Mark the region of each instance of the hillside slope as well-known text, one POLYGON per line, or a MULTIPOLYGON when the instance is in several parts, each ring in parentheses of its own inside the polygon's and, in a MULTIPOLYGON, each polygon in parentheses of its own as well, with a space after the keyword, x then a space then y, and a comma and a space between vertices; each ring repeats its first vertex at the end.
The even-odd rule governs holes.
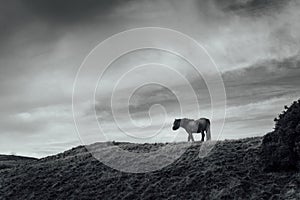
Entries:
MULTIPOLYGON (((57 155, 5 169, 0 170, 0 199, 160 199, 225 199, 285 199, 300 198, 300 175, 293 172, 268 173, 263 171, 260 160, 261 144, 262 138, 258 137, 239 140, 226 140, 217 143, 209 156, 202 158, 197 157, 201 143, 195 143, 175 162, 159 171, 142 174, 130 174, 111 169, 95 159, 81 146, 57 155)), ((124 148, 130 148, 139 151, 154 148, 156 144, 141 144, 119 143, 124 148)))
POLYGON ((11 155, 1 155, 0 153, 0 170, 16 167, 16 166, 25 164, 26 163, 32 163, 34 161, 38 160, 38 159, 30 157, 19 156, 11 155))

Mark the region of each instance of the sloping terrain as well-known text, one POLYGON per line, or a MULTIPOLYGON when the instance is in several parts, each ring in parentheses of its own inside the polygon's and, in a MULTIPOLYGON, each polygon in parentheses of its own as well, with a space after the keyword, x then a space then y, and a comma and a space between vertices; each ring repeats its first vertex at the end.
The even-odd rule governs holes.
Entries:
MULTIPOLYGON (((175 162, 159 171, 141 174, 124 173, 110 168, 98 161, 81 146, 57 155, 26 163, 10 168, 0 170, 0 199, 271 199, 300 199, 300 174, 293 172, 268 173, 263 171, 260 160, 261 144, 262 138, 258 137, 239 140, 226 140, 217 143, 209 156, 202 158, 198 156, 201 143, 195 143, 175 162)), ((117 143, 123 148, 133 149, 138 152, 148 150, 162 144, 141 144, 117 143)))
POLYGON ((1 155, 0 153, 0 170, 10 168, 16 167, 16 166, 31 162, 38 160, 38 159, 30 157, 17 156, 13 155, 1 155))

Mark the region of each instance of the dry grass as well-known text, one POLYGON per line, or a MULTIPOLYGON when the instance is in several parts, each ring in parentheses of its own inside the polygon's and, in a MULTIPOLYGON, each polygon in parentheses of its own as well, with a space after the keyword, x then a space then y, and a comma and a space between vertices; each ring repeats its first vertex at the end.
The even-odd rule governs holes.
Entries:
MULTIPOLYGON (((142 174, 133 174, 121 172, 110 168, 95 159, 81 146, 57 155, 30 162, 25 162, 4 170, 0 170, 0 199, 271 199, 286 199, 299 198, 300 191, 299 187, 300 181, 298 173, 288 172, 269 173, 263 172, 260 161, 260 146, 262 138, 249 138, 240 140, 231 140, 218 142, 208 157, 199 158, 199 150, 202 144, 197 143, 189 147, 185 153, 173 163, 158 171, 142 174)), ((165 144, 144 144, 116 143, 115 144, 129 151, 141 152, 152 152, 165 144)), ((181 148, 180 144, 173 143, 174 147, 181 148)))

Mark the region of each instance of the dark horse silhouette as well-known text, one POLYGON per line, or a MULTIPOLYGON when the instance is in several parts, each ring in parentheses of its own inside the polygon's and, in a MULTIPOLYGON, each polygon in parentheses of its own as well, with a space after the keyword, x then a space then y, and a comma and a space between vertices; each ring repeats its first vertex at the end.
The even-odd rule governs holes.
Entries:
POLYGON ((204 131, 206 132, 206 141, 211 140, 210 121, 209 119, 205 118, 201 118, 197 120, 196 120, 184 118, 182 119, 175 119, 173 125, 172 129, 175 130, 179 129, 181 127, 185 129, 188 134, 188 141, 192 140, 193 142, 194 140, 192 133, 200 133, 202 134, 202 138, 201 141, 204 141, 205 134, 204 131))

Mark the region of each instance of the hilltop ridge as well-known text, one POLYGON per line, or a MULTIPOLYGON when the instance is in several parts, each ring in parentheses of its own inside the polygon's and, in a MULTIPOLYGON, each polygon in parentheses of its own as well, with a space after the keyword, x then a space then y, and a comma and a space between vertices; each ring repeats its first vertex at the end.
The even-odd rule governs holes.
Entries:
MULTIPOLYGON (((209 156, 200 159, 198 155, 201 141, 191 145, 188 149, 180 158, 170 165, 158 171, 141 174, 124 173, 110 168, 97 160, 82 146, 77 147, 60 154, 29 162, 8 169, 0 170, 0 193, 1 199, 124 199, 151 199, 155 198, 172 199, 238 199, 237 197, 245 199, 272 198, 276 199, 283 198, 299 198, 300 191, 297 185, 299 181, 298 175, 292 172, 268 173, 263 171, 260 157, 262 137, 235 140, 227 140, 218 142, 209 156)), ((125 147, 137 149, 154 148, 155 144, 143 144, 117 143, 125 147)))

